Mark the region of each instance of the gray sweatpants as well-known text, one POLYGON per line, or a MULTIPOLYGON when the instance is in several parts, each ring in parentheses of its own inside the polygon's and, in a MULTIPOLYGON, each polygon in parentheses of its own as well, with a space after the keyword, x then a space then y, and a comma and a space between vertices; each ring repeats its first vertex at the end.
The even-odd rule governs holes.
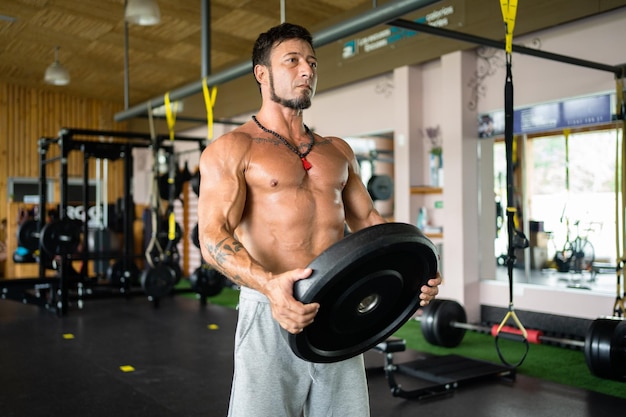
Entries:
POLYGON ((311 363, 298 358, 292 351, 281 333, 280 327, 272 316, 269 303, 265 296, 256 291, 243 287, 240 294, 239 315, 235 338, 234 372, 228 417, 369 417, 369 399, 363 359, 362 355, 343 361, 327 364, 311 363))

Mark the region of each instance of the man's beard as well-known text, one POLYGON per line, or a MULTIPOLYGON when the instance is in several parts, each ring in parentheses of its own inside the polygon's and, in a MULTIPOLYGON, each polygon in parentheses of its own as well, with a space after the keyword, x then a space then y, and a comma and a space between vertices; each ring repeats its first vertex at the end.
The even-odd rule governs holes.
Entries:
POLYGON ((278 96, 275 91, 273 75, 270 70, 269 78, 270 84, 270 92, 272 101, 273 101, 285 107, 295 110, 303 110, 309 108, 311 105, 311 98, 307 95, 303 95, 297 98, 291 99, 285 99, 278 96))

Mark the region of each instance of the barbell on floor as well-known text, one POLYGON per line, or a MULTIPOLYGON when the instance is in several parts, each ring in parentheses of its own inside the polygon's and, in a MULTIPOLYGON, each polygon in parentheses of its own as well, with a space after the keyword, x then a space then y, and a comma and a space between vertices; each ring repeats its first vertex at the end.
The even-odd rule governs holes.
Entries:
POLYGON ((423 309, 422 315, 416 319, 421 323, 422 333, 426 341, 434 345, 448 347, 455 347, 460 344, 467 330, 473 330, 516 341, 525 341, 536 344, 547 343, 553 343, 578 348, 584 351, 587 366, 594 375, 604 378, 626 380, 626 321, 618 318, 602 318, 594 320, 587 331, 584 341, 547 336, 540 330, 526 330, 526 337, 521 330, 515 327, 498 325, 488 326, 467 323, 465 309, 454 300, 436 299, 423 309))

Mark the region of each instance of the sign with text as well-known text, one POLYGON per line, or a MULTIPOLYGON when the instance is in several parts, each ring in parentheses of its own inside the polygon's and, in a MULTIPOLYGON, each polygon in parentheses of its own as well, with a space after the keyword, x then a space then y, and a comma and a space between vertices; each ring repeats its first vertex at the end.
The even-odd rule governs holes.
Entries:
MULTIPOLYGON (((516 135, 599 124, 611 122, 612 118, 611 95, 606 94, 599 95, 565 100, 560 102, 546 103, 514 110, 513 118, 514 122, 513 131, 516 135)), ((478 134, 480 138, 504 135, 504 111, 497 111, 488 114, 484 114, 479 117, 478 134)))
MULTIPOLYGON (((389 27, 364 37, 350 40, 344 43, 342 54, 342 59, 348 59, 360 54, 365 54, 393 44, 399 41, 415 36, 418 32, 395 27, 389 27)), ((445 27, 449 25, 449 19, 455 12, 454 6, 450 5, 435 10, 429 13, 424 16, 414 20, 414 22, 439 27, 445 27)))

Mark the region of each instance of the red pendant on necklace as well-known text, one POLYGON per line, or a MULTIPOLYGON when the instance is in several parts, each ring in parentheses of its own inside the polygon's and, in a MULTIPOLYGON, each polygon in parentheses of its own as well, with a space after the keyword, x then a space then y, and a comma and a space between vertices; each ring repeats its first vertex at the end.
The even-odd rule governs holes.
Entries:
POLYGON ((301 157, 302 163, 305 170, 307 171, 312 168, 311 162, 307 161, 305 157, 301 157))

